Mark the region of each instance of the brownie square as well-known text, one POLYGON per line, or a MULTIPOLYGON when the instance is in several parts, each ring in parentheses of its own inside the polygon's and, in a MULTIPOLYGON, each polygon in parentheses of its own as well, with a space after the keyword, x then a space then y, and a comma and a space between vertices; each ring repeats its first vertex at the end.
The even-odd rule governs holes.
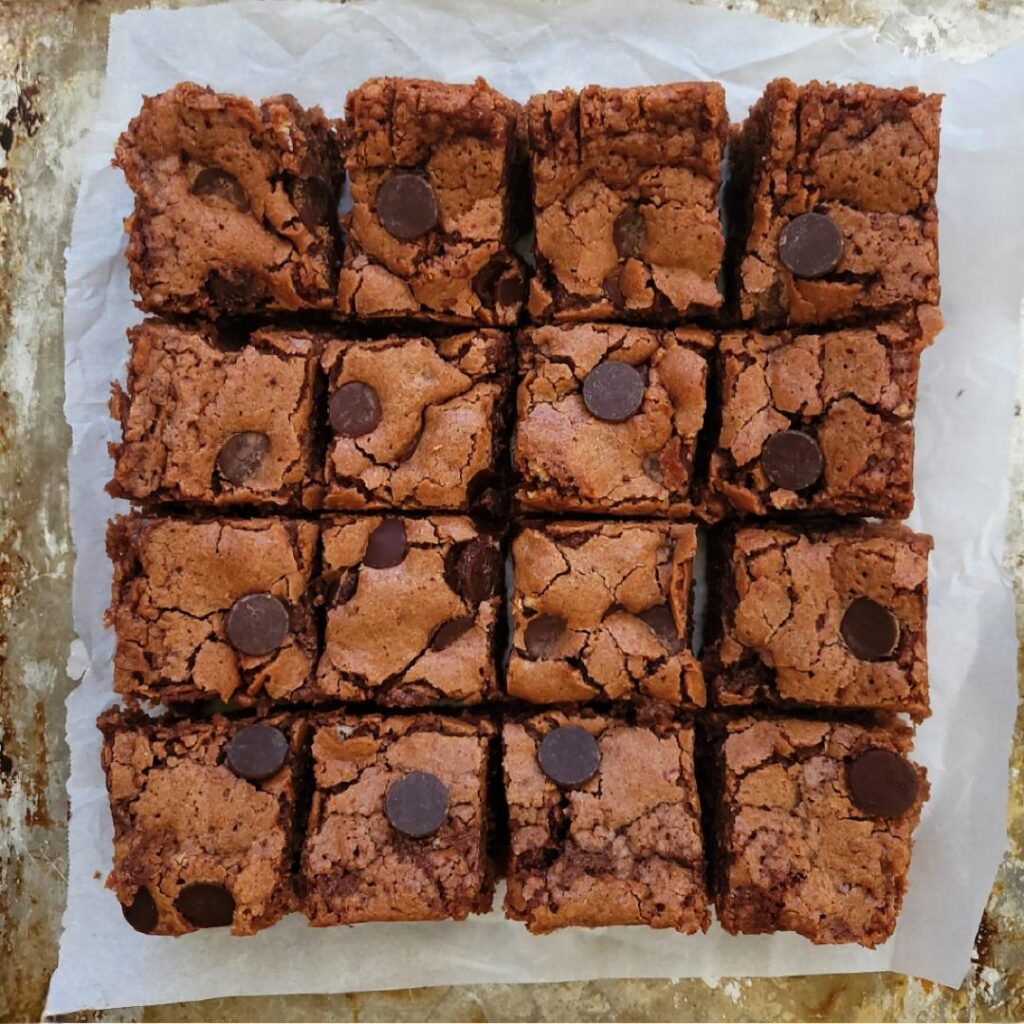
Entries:
POLYGON ((269 926, 296 907, 291 874, 298 847, 296 808, 306 731, 304 720, 281 714, 260 719, 156 720, 111 709, 98 720, 104 736, 102 755, 114 826, 114 866, 106 885, 115 892, 128 923, 141 933, 176 936, 204 928, 230 926, 232 934, 247 936, 269 926))
POLYGON ((930 713, 926 644, 927 577, 932 538, 895 524, 797 528, 769 524, 731 529, 721 540, 717 568, 710 573, 713 610, 708 632, 715 635, 704 664, 715 702, 721 706, 756 705, 875 709, 906 713, 920 721, 930 713))
POLYGON ((505 566, 497 537, 463 517, 399 518, 375 516, 336 516, 325 519, 322 528, 322 589, 326 606, 324 647, 313 686, 316 696, 351 701, 373 701, 384 706, 407 707, 479 703, 499 696, 494 658, 505 566))
POLYGON ((717 795, 715 877, 717 917, 731 935, 794 931, 819 944, 854 943, 873 948, 891 936, 906 892, 913 834, 929 789, 925 770, 908 760, 913 731, 896 720, 872 726, 812 720, 740 718, 727 722, 715 748, 720 789, 717 795))
POLYGON ((772 82, 731 141, 729 200, 736 235, 730 241, 740 316, 761 326, 815 324, 883 315, 918 304, 936 304, 939 297, 936 193, 941 95, 855 84, 843 87, 814 81, 802 88, 783 78, 772 82))
POLYGON ((507 447, 506 424, 511 414, 511 343, 506 333, 485 329, 434 340, 423 337, 392 337, 378 341, 332 341, 326 345, 322 361, 329 380, 329 418, 333 431, 326 454, 326 507, 350 510, 393 508, 420 510, 500 511, 504 507, 507 447))
POLYGON ((302 908, 314 926, 380 921, 464 919, 470 914, 489 912, 493 899, 494 871, 490 856, 491 811, 488 796, 495 730, 489 723, 426 715, 395 717, 333 715, 317 719, 313 732, 312 753, 315 786, 302 858, 300 883, 302 908))
POLYGON ((510 859, 504 910, 508 917, 525 922, 530 932, 541 933, 568 926, 645 925, 688 933, 702 932, 709 926, 700 805, 694 771, 694 727, 665 720, 644 725, 586 712, 577 716, 554 711, 522 721, 507 722, 503 729, 505 782, 509 819, 510 859))
POLYGON ((288 701, 305 697, 317 656, 317 633, 313 617, 311 587, 318 533, 316 523, 275 518, 186 520, 134 515, 114 518, 108 525, 107 549, 114 566, 112 601, 106 620, 115 628, 114 690, 133 701, 146 700, 170 705, 217 699, 245 706, 261 700, 288 701))
POLYGON ((720 338, 721 427, 710 461, 710 485, 720 499, 741 513, 808 512, 900 519, 909 515, 914 505, 913 476, 914 434, 912 422, 916 401, 920 355, 941 328, 941 316, 935 307, 922 307, 906 317, 869 327, 843 328, 812 335, 786 330, 767 335, 750 329, 726 333, 720 338))
POLYGON ((525 524, 513 542, 512 642, 506 680, 510 696, 534 703, 620 701, 649 697, 688 707, 701 707, 706 701, 701 667, 690 650, 693 562, 697 546, 696 528, 690 524, 614 521, 561 521, 525 524))
POLYGON ((522 268, 513 250, 517 230, 514 202, 522 161, 519 127, 520 106, 489 87, 483 78, 468 86, 413 79, 373 78, 349 93, 346 104, 347 166, 353 206, 344 218, 346 241, 336 302, 342 315, 511 326, 516 321, 525 292, 522 268))
POLYGON ((338 215, 343 175, 336 133, 319 108, 303 109, 291 95, 269 98, 257 106, 246 99, 183 82, 161 95, 144 98, 143 108, 117 142, 115 158, 135 196, 134 214, 125 222, 129 237, 127 256, 133 290, 140 296, 138 306, 149 312, 214 316, 331 307, 336 284, 338 215))
POLYGON ((109 447, 116 473, 108 489, 113 496, 146 503, 165 502, 216 506, 259 505, 283 508, 316 508, 322 499, 323 484, 318 481, 321 458, 313 426, 319 345, 309 332, 262 328, 246 336, 243 343, 214 328, 149 320, 129 330, 130 351, 126 390, 116 383, 112 386, 111 415, 121 423, 122 441, 109 447))
POLYGON ((536 271, 530 285, 529 312, 533 320, 616 320, 671 321, 714 313, 723 302, 717 286, 724 246, 719 211, 719 186, 728 122, 723 89, 716 83, 679 83, 649 87, 614 89, 590 85, 578 94, 570 89, 533 96, 525 108, 533 183, 536 271))
POLYGON ((681 517, 691 515, 702 504, 695 485, 698 436, 705 421, 710 353, 715 343, 711 332, 690 328, 663 330, 618 325, 590 324, 564 327, 548 326, 524 330, 518 337, 520 377, 512 461, 518 476, 517 498, 522 509, 681 517))

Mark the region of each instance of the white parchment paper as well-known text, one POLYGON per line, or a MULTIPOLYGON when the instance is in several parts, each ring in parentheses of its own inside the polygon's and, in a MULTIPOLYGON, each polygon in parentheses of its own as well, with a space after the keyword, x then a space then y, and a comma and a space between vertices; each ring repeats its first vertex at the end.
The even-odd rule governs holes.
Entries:
POLYGON ((139 11, 112 19, 107 78, 98 118, 90 134, 67 264, 66 333, 66 413, 74 434, 69 468, 75 549, 73 674, 83 680, 68 701, 68 738, 71 754, 70 884, 59 963, 48 997, 48 1013, 242 994, 329 992, 468 983, 639 977, 766 975, 896 970, 959 986, 968 965, 972 942, 1004 846, 1008 757, 1016 700, 1013 606, 1010 586, 1001 569, 1008 484, 1009 438, 1017 364, 1024 253, 1020 176, 1024 161, 1024 47, 967 67, 932 58, 912 59, 873 43, 866 32, 815 29, 664 0, 491 4, 468 0, 356 0, 344 5, 250 2, 177 11, 139 11), (143 936, 128 928, 103 880, 110 867, 112 831, 100 765, 96 714, 111 702, 112 637, 101 624, 111 576, 103 545, 106 519, 119 508, 101 490, 111 474, 105 443, 116 435, 106 409, 109 379, 123 375, 126 328, 139 319, 129 292, 120 219, 130 211, 131 195, 109 162, 116 136, 148 95, 185 78, 258 98, 287 90, 340 116, 346 91, 371 75, 388 73, 464 81, 483 73, 495 87, 519 99, 552 87, 717 79, 726 85, 731 115, 739 120, 769 78, 781 75, 919 86, 945 92, 940 180, 943 305, 948 327, 924 358, 918 415, 917 510, 911 524, 933 533, 930 651, 934 715, 919 731, 916 756, 929 767, 933 791, 918 832, 909 893, 896 935, 882 948, 816 947, 794 935, 730 938, 717 927, 697 938, 636 928, 576 929, 538 938, 496 913, 464 923, 362 925, 314 931, 297 915, 250 939, 210 931, 176 939, 143 936))

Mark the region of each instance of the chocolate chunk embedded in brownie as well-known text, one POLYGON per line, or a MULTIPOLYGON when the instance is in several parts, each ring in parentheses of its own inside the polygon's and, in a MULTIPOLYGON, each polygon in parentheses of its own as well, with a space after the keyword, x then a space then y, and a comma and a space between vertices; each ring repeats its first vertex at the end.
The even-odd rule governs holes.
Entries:
POLYGON ((301 867, 302 908, 314 926, 372 921, 464 919, 471 913, 486 913, 492 905, 494 878, 489 848, 491 822, 488 789, 494 730, 490 724, 430 715, 389 718, 335 714, 315 721, 312 746, 314 790, 301 867))
POLYGON ((525 922, 531 932, 541 933, 568 926, 646 925, 689 933, 704 931, 709 923, 699 800, 694 773, 694 734, 692 726, 668 721, 641 726, 587 712, 577 716, 554 712, 504 724, 504 769, 509 818, 510 859, 504 912, 510 917, 525 922))
POLYGON ((186 520, 137 516, 115 518, 108 526, 107 549, 114 566, 113 597, 107 620, 115 629, 114 690, 132 700, 148 700, 169 705, 215 699, 245 705, 259 700, 294 701, 306 695, 317 656, 317 635, 312 613, 311 583, 318 532, 316 523, 273 518, 186 520))
POLYGON ((704 706, 705 692, 700 666, 690 650, 693 562, 697 544, 695 527, 689 524, 613 521, 561 521, 526 524, 513 542, 512 647, 507 673, 509 696, 536 703, 571 701, 623 701, 647 696, 687 707, 704 706))
POLYGON ((692 328, 665 330, 607 324, 560 326, 525 329, 517 339, 521 377, 517 400, 517 420, 513 444, 513 466, 518 475, 517 500, 523 509, 683 517, 700 507, 695 464, 698 436, 705 420, 710 352, 715 343, 712 333, 692 328))
POLYGON ((906 889, 913 834, 929 790, 925 771, 908 760, 913 731, 896 721, 873 726, 807 720, 746 718, 728 721, 716 745, 719 789, 714 798, 717 841, 715 876, 717 917, 731 934, 794 931, 817 943, 855 943, 874 948, 893 933, 906 889))
POLYGON ((107 883, 119 899, 127 923, 140 932, 159 935, 179 935, 200 929, 230 926, 232 934, 247 935, 270 926, 295 907, 291 871, 297 848, 296 802, 306 728, 304 722, 281 714, 260 719, 156 720, 124 714, 115 709, 104 714, 98 722, 104 734, 102 757, 114 824, 114 866, 107 883))
POLYGON ((724 249, 718 202, 721 165, 728 129, 724 92, 718 83, 678 83, 620 90, 590 85, 578 94, 571 89, 534 96, 525 107, 533 182, 536 270, 530 287, 529 312, 534 321, 614 319, 666 322, 713 313, 722 303, 717 284, 724 249))
POLYGON ((352 210, 345 216, 346 242, 336 301, 342 315, 498 325, 515 324, 525 291, 521 265, 513 250, 517 228, 513 201, 522 162, 518 123, 520 107, 479 80, 468 86, 413 79, 373 78, 348 94, 346 106, 347 166, 352 196, 352 210))
POLYGON ((941 96, 910 89, 894 90, 859 84, 844 86, 815 82, 802 87, 782 78, 771 83, 731 142, 729 199, 734 227, 730 244, 740 316, 763 326, 827 323, 889 313, 921 303, 935 304, 939 297, 936 192, 941 96))
POLYGON ((256 105, 245 99, 183 82, 163 94, 146 98, 141 111, 118 140, 115 159, 135 195, 135 211, 126 224, 129 235, 127 254, 133 290, 140 295, 139 306, 149 312, 215 316, 331 307, 336 282, 339 202, 343 176, 337 136, 319 108, 304 110, 292 96, 278 96, 256 105))

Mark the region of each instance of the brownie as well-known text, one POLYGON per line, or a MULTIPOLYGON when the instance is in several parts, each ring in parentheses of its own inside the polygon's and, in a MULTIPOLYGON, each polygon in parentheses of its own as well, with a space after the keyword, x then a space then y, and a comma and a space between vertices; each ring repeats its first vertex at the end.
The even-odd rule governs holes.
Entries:
POLYGON ((518 338, 520 381, 517 398, 517 420, 513 446, 513 464, 518 477, 517 499, 521 508, 533 510, 683 517, 701 509, 695 463, 698 437, 705 420, 710 353, 715 343, 712 333, 692 328, 665 330, 617 325, 589 324, 527 328, 518 338))
POLYGON ((514 200, 523 168, 519 106, 478 79, 471 85, 398 78, 373 78, 348 94, 346 105, 347 167, 353 207, 344 217, 346 239, 336 305, 342 315, 508 326, 516 321, 525 293, 522 267, 513 250, 518 226, 514 200))
POLYGON ((338 214, 343 175, 336 132, 319 108, 304 109, 289 95, 266 99, 258 107, 245 98, 215 92, 191 83, 182 83, 162 94, 148 98, 116 145, 114 163, 121 168, 135 196, 134 214, 125 221, 129 237, 127 256, 133 290, 140 296, 138 305, 147 312, 218 315, 332 307, 336 283, 338 214))
POLYGON ((843 87, 814 81, 802 88, 783 78, 772 82, 731 140, 729 202, 734 232, 729 244, 740 316, 761 326, 816 324, 884 315, 918 304, 936 304, 939 297, 936 194, 941 96, 923 94, 915 88, 896 90, 858 84, 843 87))
POLYGON ((510 696, 534 703, 608 701, 625 701, 649 697, 688 707, 703 707, 706 697, 701 669, 690 649, 693 562, 697 546, 696 528, 690 524, 590 520, 526 524, 513 541, 512 642, 506 680, 510 696))
POLYGON ((689 933, 705 931, 709 923, 700 806, 694 772, 694 727, 666 720, 639 725, 589 712, 576 716, 554 711, 504 725, 504 769, 509 821, 510 856, 505 903, 506 916, 525 922, 530 932, 541 933, 568 926, 646 925, 689 933))
POLYGON ((258 719, 156 720, 110 710, 98 720, 104 735, 102 755, 114 826, 114 866, 106 885, 115 892, 128 924, 143 934, 180 935, 200 929, 231 925, 232 934, 249 935, 269 926, 296 907, 291 868, 298 851, 296 812, 306 730, 303 719, 280 715, 258 719))
POLYGON ((717 767, 715 884, 718 921, 731 935, 794 931, 817 943, 855 943, 872 948, 891 936, 906 892, 913 833, 929 789, 925 770, 907 760, 913 732, 895 719, 872 726, 813 720, 740 718, 728 722, 715 746, 717 767))
POLYGON ((335 516, 324 519, 322 530, 322 590, 326 607, 324 647, 312 688, 317 696, 352 701, 372 700, 384 706, 403 707, 480 703, 498 696, 494 659, 505 565, 496 536, 464 517, 401 518, 377 516, 335 516))
POLYGON ((259 505, 283 508, 317 508, 324 488, 319 479, 321 457, 313 425, 316 396, 318 342, 309 332, 263 328, 239 338, 214 328, 149 320, 129 330, 130 351, 126 388, 113 384, 110 414, 121 423, 122 441, 109 447, 116 473, 108 489, 112 495, 138 502, 222 506, 259 505))
POLYGON ((494 871, 490 856, 491 820, 489 789, 495 730, 491 724, 431 715, 389 718, 373 715, 363 717, 335 714, 315 721, 312 745, 314 790, 302 857, 300 883, 302 908, 314 926, 377 921, 464 919, 470 914, 489 912, 493 900, 494 871))
POLYGON ((941 328, 941 316, 935 307, 922 307, 910 314, 874 326, 841 328, 810 335, 788 330, 770 334, 740 329, 720 337, 721 423, 717 443, 710 457, 710 485, 720 500, 741 513, 808 512, 900 519, 908 516, 914 504, 913 477, 914 435, 912 421, 916 400, 920 355, 941 328))
POLYGON ((484 329, 433 340, 423 337, 392 337, 378 341, 331 341, 325 347, 322 364, 329 378, 329 419, 333 432, 326 454, 326 507, 350 510, 397 508, 416 510, 500 511, 504 503, 507 453, 506 425, 511 413, 511 343, 506 333, 484 329))
POLYGON ((246 706, 260 700, 289 701, 305 696, 317 656, 317 633, 312 611, 312 578, 318 533, 316 523, 275 518, 189 520, 134 515, 116 517, 108 524, 107 549, 114 566, 112 603, 106 621, 115 628, 114 690, 132 701, 146 700, 171 705, 215 699, 246 706))
POLYGON ((708 628, 710 643, 704 670, 717 705, 757 705, 876 709, 907 713, 919 721, 929 714, 926 626, 928 557, 933 539, 895 524, 797 527, 768 524, 731 529, 721 538, 716 568, 711 571, 713 619, 708 628))
POLYGON ((717 284, 722 261, 723 239, 719 211, 719 189, 728 122, 723 89, 719 84, 690 82, 638 88, 613 89, 590 85, 578 94, 571 89, 534 96, 525 107, 533 185, 536 273, 531 282, 528 309, 533 320, 676 320, 714 313, 723 303, 717 284))

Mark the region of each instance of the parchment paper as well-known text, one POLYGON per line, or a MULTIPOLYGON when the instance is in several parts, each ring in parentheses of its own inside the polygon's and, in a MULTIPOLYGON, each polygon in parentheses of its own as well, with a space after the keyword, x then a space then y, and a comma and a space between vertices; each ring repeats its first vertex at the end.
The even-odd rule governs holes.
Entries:
POLYGON ((67 268, 66 331, 66 413, 74 434, 69 468, 75 549, 73 675, 83 680, 68 701, 68 740, 71 752, 70 886, 59 963, 48 997, 47 1013, 231 995, 365 990, 464 983, 636 977, 716 976, 897 970, 957 986, 966 972, 975 932, 1004 846, 1009 743, 1016 702, 1013 602, 1001 564, 1008 488, 1009 439, 1017 365, 1024 253, 1020 176, 1024 161, 1024 47, 971 66, 907 57, 871 42, 867 32, 822 30, 661 0, 493 4, 436 0, 358 0, 344 5, 244 3, 176 11, 141 11, 114 17, 101 111, 89 137, 67 268), (252 939, 205 931, 180 939, 145 937, 129 929, 104 882, 111 860, 111 825, 100 767, 96 714, 111 702, 112 637, 101 625, 111 577, 103 546, 105 522, 120 507, 101 492, 112 471, 104 446, 116 434, 105 410, 109 379, 123 375, 126 327, 140 319, 129 294, 120 219, 130 211, 131 195, 109 162, 116 136, 148 95, 187 78, 258 98, 287 90, 340 116, 347 89, 383 72, 464 81, 481 74, 516 99, 552 87, 715 79, 724 81, 733 118, 740 119, 768 79, 778 75, 918 85, 945 93, 940 189, 943 305, 948 327, 924 358, 918 416, 917 509, 911 524, 935 534, 929 628, 934 715, 920 730, 916 751, 931 773, 932 794, 917 835, 909 895, 895 937, 875 952, 853 947, 815 947, 795 935, 732 938, 715 926, 707 936, 689 937, 637 928, 573 929, 540 939, 496 914, 457 924, 386 924, 313 931, 296 915, 252 939))

